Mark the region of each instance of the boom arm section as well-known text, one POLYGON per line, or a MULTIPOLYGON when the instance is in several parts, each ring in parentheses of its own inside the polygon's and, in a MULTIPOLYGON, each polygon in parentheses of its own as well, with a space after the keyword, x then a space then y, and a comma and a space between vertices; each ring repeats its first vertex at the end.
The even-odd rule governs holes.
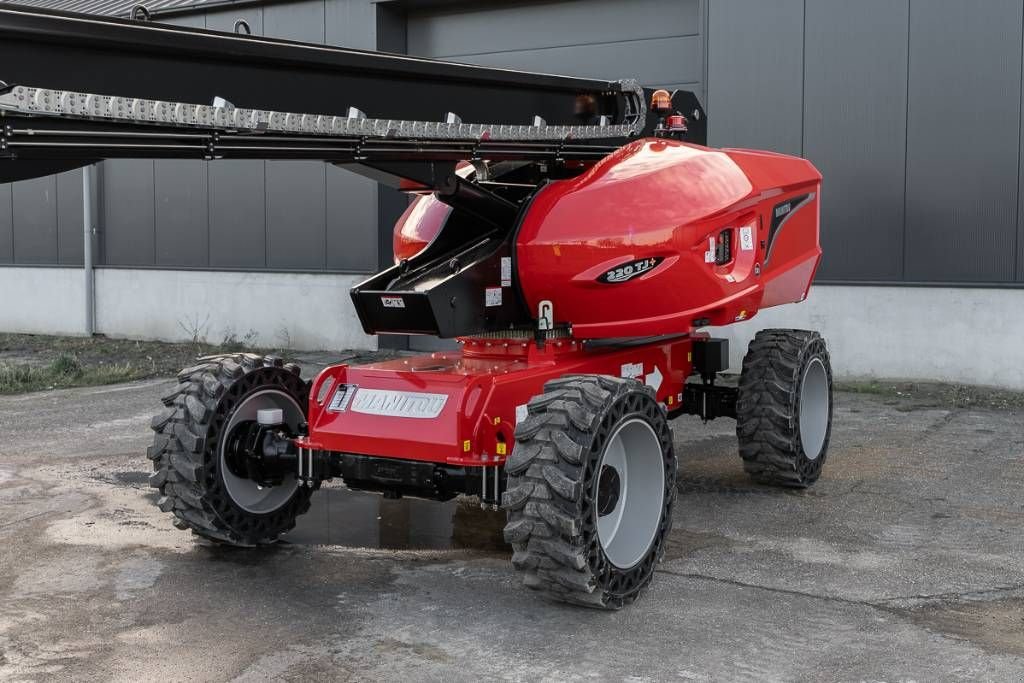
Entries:
POLYGON ((595 159, 650 128, 643 90, 633 82, 608 81, 528 73, 188 28, 120 20, 6 5, 0 9, 0 183, 112 157, 314 159, 343 163, 397 159, 430 161, 478 158, 504 160, 595 159))

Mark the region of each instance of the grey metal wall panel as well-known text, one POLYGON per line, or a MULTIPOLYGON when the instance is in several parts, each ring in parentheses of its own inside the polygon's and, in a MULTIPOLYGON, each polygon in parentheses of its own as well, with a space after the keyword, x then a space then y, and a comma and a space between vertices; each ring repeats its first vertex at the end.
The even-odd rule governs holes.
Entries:
POLYGON ((218 160, 209 163, 209 265, 213 267, 248 268, 259 269, 266 267, 266 193, 264 173, 265 163, 261 161, 218 160))
POLYGON ((707 35, 707 108, 710 143, 716 146, 752 147, 800 155, 802 147, 803 30, 804 0, 774 0, 770 2, 751 2, 747 0, 710 0, 707 35))
POLYGON ((376 271, 378 263, 377 245, 378 241, 377 200, 377 184, 373 181, 337 167, 328 167, 327 172, 325 265, 328 269, 369 272, 376 271))
POLYGON ((331 45, 342 46, 356 49, 377 50, 376 29, 378 5, 364 0, 326 0, 324 4, 325 28, 324 42, 331 45))
POLYGON ((325 8, 323 0, 313 2, 307 1, 272 5, 268 5, 263 8, 263 30, 265 35, 277 38, 300 41, 320 43, 324 42, 325 36, 325 8))
MULTIPOLYGON (((325 265, 327 269, 360 272, 375 272, 378 264, 378 183, 336 167, 326 166, 326 206, 325 265)), ((325 43, 333 45, 372 50, 377 47, 377 6, 361 0, 325 0, 325 43)))
POLYGON ((221 11, 211 11, 206 13, 205 18, 206 29, 229 32, 233 31, 235 22, 240 19, 245 20, 249 25, 254 35, 263 35, 263 8, 258 6, 244 6, 221 11))
MULTIPOLYGON (((209 217, 209 265, 213 267, 259 269, 267 267, 265 161, 220 160, 208 163, 209 217)), ((254 35, 263 35, 263 7, 250 6, 206 13, 206 27, 212 30, 233 31, 236 20, 245 19, 254 35)))
POLYGON ((829 279, 897 280, 902 276, 905 170, 908 0, 863 0, 853 3, 842 0, 815 0, 807 4, 803 154, 823 173, 821 239, 824 254, 819 277, 829 279))
POLYGON ((585 45, 546 48, 527 51, 509 51, 458 57, 459 61, 488 66, 496 66, 543 72, 557 71, 561 74, 602 78, 640 78, 643 83, 699 81, 702 74, 702 62, 700 54, 700 41, 696 36, 644 40, 640 45, 632 42, 585 45))
MULTIPOLYGON (((494 3, 480 3, 478 7, 461 7, 452 9, 416 12, 410 15, 408 49, 411 54, 449 58, 507 51, 516 52, 534 49, 693 35, 699 33, 699 0, 647 0, 628 2, 617 0, 591 0, 587 2, 519 3, 498 6, 494 3)), ((555 70, 553 61, 544 70, 549 72, 555 70)))
MULTIPOLYGON (((326 195, 326 169, 321 162, 268 162, 266 166, 268 266, 275 268, 320 269, 324 267, 326 195)), ((265 35, 281 38, 322 43, 325 35, 324 2, 301 2, 264 7, 263 25, 265 35)))
POLYGON ((59 263, 63 265, 81 265, 83 261, 84 235, 83 214, 83 171, 80 169, 56 175, 57 188, 58 252, 59 263))
POLYGON ((416 11, 408 16, 408 48, 410 54, 525 70, 605 78, 639 78, 644 84, 704 83, 704 68, 701 3, 697 0, 643 0, 639 2, 623 3, 616 0, 561 1, 499 5, 481 2, 478 7, 467 6, 416 11), (641 17, 657 17, 658 21, 637 21, 641 17))
POLYGON ((18 264, 47 264, 56 263, 58 258, 57 203, 57 184, 54 176, 17 182, 13 184, 14 229, 15 259, 18 264))
POLYGON ((200 13, 198 14, 192 14, 164 16, 159 17, 158 22, 163 23, 186 27, 201 28, 206 28, 205 14, 200 13))
MULTIPOLYGON (((1018 197, 1016 265, 1016 281, 1024 284, 1024 173, 1018 172, 1018 197)), ((1022 91, 1021 107, 1020 136, 1019 163, 1024 163, 1024 91, 1022 91)), ((1022 56, 1022 73, 1024 73, 1024 56, 1022 56)))
POLYGON ((208 196, 207 163, 202 161, 182 160, 157 160, 155 164, 155 264, 159 266, 180 266, 195 267, 208 265, 208 196))
POLYGON ((1021 90, 1022 8, 1020 0, 990 0, 981 5, 963 0, 912 1, 910 11, 905 278, 909 280, 1006 282, 1015 279, 1015 259, 1021 90))
POLYGON ((155 266, 154 251, 154 163, 149 160, 123 160, 103 163, 103 222, 100 226, 103 256, 103 263, 109 265, 155 266))
POLYGON ((287 161, 267 162, 267 214, 268 266, 274 268, 307 270, 323 268, 325 252, 326 204, 325 170, 322 164, 311 165, 307 162, 287 161))
POLYGON ((12 185, 0 186, 0 263, 11 263, 13 260, 13 224, 12 201, 12 185))

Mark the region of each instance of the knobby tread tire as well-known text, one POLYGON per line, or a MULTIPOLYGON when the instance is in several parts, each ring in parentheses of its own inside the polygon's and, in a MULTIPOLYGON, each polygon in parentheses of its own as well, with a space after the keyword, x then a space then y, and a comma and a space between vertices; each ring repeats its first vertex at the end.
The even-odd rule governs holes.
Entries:
POLYGON ((832 377, 829 356, 824 339, 815 331, 788 329, 771 329, 759 331, 751 342, 744 358, 737 395, 737 433, 739 449, 745 470, 757 483, 805 489, 819 478, 826 459, 831 433, 832 409, 832 377), (801 442, 799 418, 801 380, 805 369, 814 357, 822 360, 827 376, 829 405, 828 424, 824 442, 817 458, 808 459, 801 442))
POLYGON ((253 546, 273 543, 283 533, 293 528, 297 517, 308 510, 313 489, 301 486, 284 505, 267 514, 255 514, 242 509, 232 501, 220 475, 219 446, 223 430, 235 406, 254 390, 272 388, 289 393, 305 411, 308 404, 309 385, 300 378, 300 368, 279 358, 248 353, 233 353, 199 358, 195 365, 179 372, 177 386, 162 399, 164 410, 153 418, 151 426, 155 433, 153 444, 146 452, 155 469, 148 482, 161 492, 157 507, 174 515, 174 525, 180 529, 190 529, 196 534, 213 542, 241 546, 253 546))
POLYGON ((657 563, 661 561, 672 522, 672 511, 675 498, 676 461, 668 422, 651 389, 634 380, 598 375, 574 375, 547 382, 542 393, 528 402, 528 417, 516 426, 514 451, 505 465, 509 483, 501 501, 509 516, 504 535, 513 548, 513 565, 523 572, 525 585, 557 600, 601 609, 617 609, 631 603, 649 586, 657 563), (662 447, 665 469, 665 487, 661 521, 654 540, 643 560, 628 570, 618 569, 607 560, 598 537, 596 507, 597 469, 605 444, 620 423, 638 416, 653 426, 662 447))

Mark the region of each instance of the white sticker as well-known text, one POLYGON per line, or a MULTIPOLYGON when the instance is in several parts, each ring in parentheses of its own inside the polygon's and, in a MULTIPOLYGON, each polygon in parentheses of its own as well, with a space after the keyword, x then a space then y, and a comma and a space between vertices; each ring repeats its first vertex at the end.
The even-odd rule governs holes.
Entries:
POLYGON ((348 403, 357 387, 355 385, 341 384, 336 390, 327 408, 328 412, 343 412, 346 410, 348 403))
POLYGON ((522 404, 515 407, 515 418, 517 424, 522 422, 526 420, 528 416, 528 409, 526 404, 522 404))
POLYGON ((499 287, 489 287, 485 289, 485 307, 492 307, 501 306, 502 302, 502 289, 499 287))
POLYGON ((553 305, 551 301, 547 300, 542 300, 538 306, 538 330, 553 330, 553 305))
POLYGON ((712 263, 716 260, 716 256, 715 252, 716 248, 716 241, 714 237, 709 237, 709 249, 705 252, 704 257, 706 263, 712 263))
POLYGON ((383 306, 387 308, 405 308, 404 301, 402 297, 389 296, 382 296, 381 299, 383 306))
POLYGON ((753 232, 753 228, 749 226, 740 228, 740 242, 741 250, 746 251, 751 251, 754 249, 753 232))
POLYGON ((511 257, 502 257, 500 260, 500 269, 501 287, 510 287, 512 282, 512 270, 511 257))
POLYGON ((622 365, 620 374, 621 378, 634 379, 640 378, 643 374, 643 362, 638 363, 627 363, 622 365))
POLYGON ((655 365, 652 373, 648 374, 645 379, 645 384, 652 387, 657 392, 661 385, 664 378, 659 368, 655 365))
POLYGON ((383 390, 362 388, 357 390, 349 406, 352 412, 379 416, 430 419, 438 417, 446 404, 447 395, 443 394, 405 391, 383 390))

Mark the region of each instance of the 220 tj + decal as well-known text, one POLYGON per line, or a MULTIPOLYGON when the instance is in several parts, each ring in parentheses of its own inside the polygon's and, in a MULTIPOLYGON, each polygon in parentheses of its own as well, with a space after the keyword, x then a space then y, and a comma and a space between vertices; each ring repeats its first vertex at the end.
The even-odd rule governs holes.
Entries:
POLYGON ((663 257, 648 257, 646 258, 633 260, 618 265, 601 274, 596 280, 603 283, 614 284, 625 282, 648 272, 658 265, 663 259, 663 257))

